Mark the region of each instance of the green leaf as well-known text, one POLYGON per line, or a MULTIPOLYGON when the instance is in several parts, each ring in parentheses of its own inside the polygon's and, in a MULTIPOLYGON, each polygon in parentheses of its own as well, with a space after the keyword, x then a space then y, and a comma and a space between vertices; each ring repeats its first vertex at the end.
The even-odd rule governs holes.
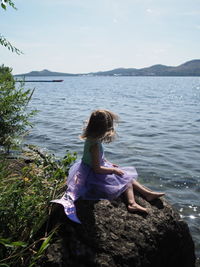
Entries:
POLYGON ((5 11, 6 9, 6 5, 2 3, 1 2, 1 6, 5 11))
POLYGON ((12 242, 13 245, 19 247, 26 247, 27 245, 28 244, 22 241, 15 241, 17 242, 12 242))
POLYGON ((50 241, 54 233, 55 232, 51 233, 47 238, 46 237, 42 244, 36 255, 38 255, 38 256, 42 254, 47 248, 50 244, 50 241))
POLYGON ((10 244, 10 240, 8 239, 1 238, 0 240, 0 244, 1 244, 5 246, 9 244, 10 244))
POLYGON ((50 245, 50 241, 52 237, 55 232, 53 232, 47 237, 46 237, 39 249, 33 258, 33 259, 29 266, 27 267, 31 267, 35 265, 37 260, 40 258, 43 253, 48 247, 50 245))
POLYGON ((0 240, 0 244, 4 245, 6 247, 13 247, 11 248, 16 247, 26 247, 27 245, 27 243, 21 241, 17 241, 13 242, 9 239, 1 238, 0 240))

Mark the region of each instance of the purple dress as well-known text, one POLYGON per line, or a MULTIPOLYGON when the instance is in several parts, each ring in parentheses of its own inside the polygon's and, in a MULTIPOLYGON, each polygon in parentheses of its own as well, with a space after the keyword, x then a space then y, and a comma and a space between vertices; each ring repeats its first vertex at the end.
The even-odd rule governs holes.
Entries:
POLYGON ((100 165, 109 168, 113 168, 112 164, 105 160, 103 150, 102 144, 96 141, 92 141, 87 139, 84 146, 84 151, 82 159, 75 163, 73 165, 70 169, 67 181, 67 189, 65 193, 61 199, 52 200, 51 202, 58 203, 62 205, 67 216, 72 220, 76 222, 81 223, 76 214, 76 210, 74 202, 80 197, 83 199, 91 200, 95 200, 106 199, 110 200, 114 199, 118 197, 131 185, 133 180, 137 179, 137 170, 133 167, 118 167, 125 173, 121 176, 114 174, 99 174, 94 172, 92 168, 92 160, 90 150, 91 146, 97 143, 99 147, 99 157, 100 165))

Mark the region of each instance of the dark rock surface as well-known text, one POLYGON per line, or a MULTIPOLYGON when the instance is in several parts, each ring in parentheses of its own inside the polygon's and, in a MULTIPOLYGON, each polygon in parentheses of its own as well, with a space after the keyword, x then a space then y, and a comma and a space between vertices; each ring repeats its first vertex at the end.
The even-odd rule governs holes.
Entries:
POLYGON ((98 267, 113 267, 120 266, 145 267, 191 267, 195 266, 194 244, 187 225, 180 217, 178 213, 164 199, 157 199, 150 203, 145 200, 140 196, 136 196, 137 202, 143 206, 149 209, 148 215, 136 213, 132 214, 128 213, 124 204, 121 198, 110 202, 106 200, 94 201, 78 200, 77 205, 77 212, 82 223, 81 225, 71 222, 65 215, 62 206, 54 203, 54 210, 50 219, 49 229, 60 223, 59 232, 55 242, 49 246, 45 258, 40 266, 51 267, 87 267, 91 266, 98 267))

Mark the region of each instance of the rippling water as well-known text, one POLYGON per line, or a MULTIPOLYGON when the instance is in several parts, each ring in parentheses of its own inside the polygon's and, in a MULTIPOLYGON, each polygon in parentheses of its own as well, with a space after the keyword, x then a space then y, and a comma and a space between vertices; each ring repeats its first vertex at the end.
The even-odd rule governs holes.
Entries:
POLYGON ((86 77, 66 77, 62 83, 27 83, 26 87, 35 89, 30 106, 41 110, 34 119, 35 125, 28 138, 28 142, 44 147, 58 156, 63 156, 67 150, 78 152, 80 158, 83 144, 78 137, 81 133, 84 122, 93 109, 104 108, 109 109, 119 114, 121 121, 117 128, 118 137, 115 142, 105 147, 106 155, 110 160, 121 165, 134 165, 138 170, 140 181, 151 188, 157 190, 165 191, 168 199, 178 210, 189 225, 196 247, 196 255, 200 257, 200 147, 200 77, 86 77))

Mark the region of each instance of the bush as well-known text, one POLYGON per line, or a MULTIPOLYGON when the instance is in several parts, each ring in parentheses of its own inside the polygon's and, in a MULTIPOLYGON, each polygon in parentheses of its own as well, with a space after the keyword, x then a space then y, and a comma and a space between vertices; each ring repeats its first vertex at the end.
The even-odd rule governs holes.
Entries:
POLYGON ((24 85, 22 82, 17 89, 12 73, 12 69, 3 65, 0 68, 0 146, 2 146, 6 152, 9 152, 10 148, 17 146, 22 137, 26 132, 27 126, 32 126, 28 119, 33 115, 36 111, 27 112, 27 107, 28 103, 32 97, 33 91, 24 89, 24 85))

